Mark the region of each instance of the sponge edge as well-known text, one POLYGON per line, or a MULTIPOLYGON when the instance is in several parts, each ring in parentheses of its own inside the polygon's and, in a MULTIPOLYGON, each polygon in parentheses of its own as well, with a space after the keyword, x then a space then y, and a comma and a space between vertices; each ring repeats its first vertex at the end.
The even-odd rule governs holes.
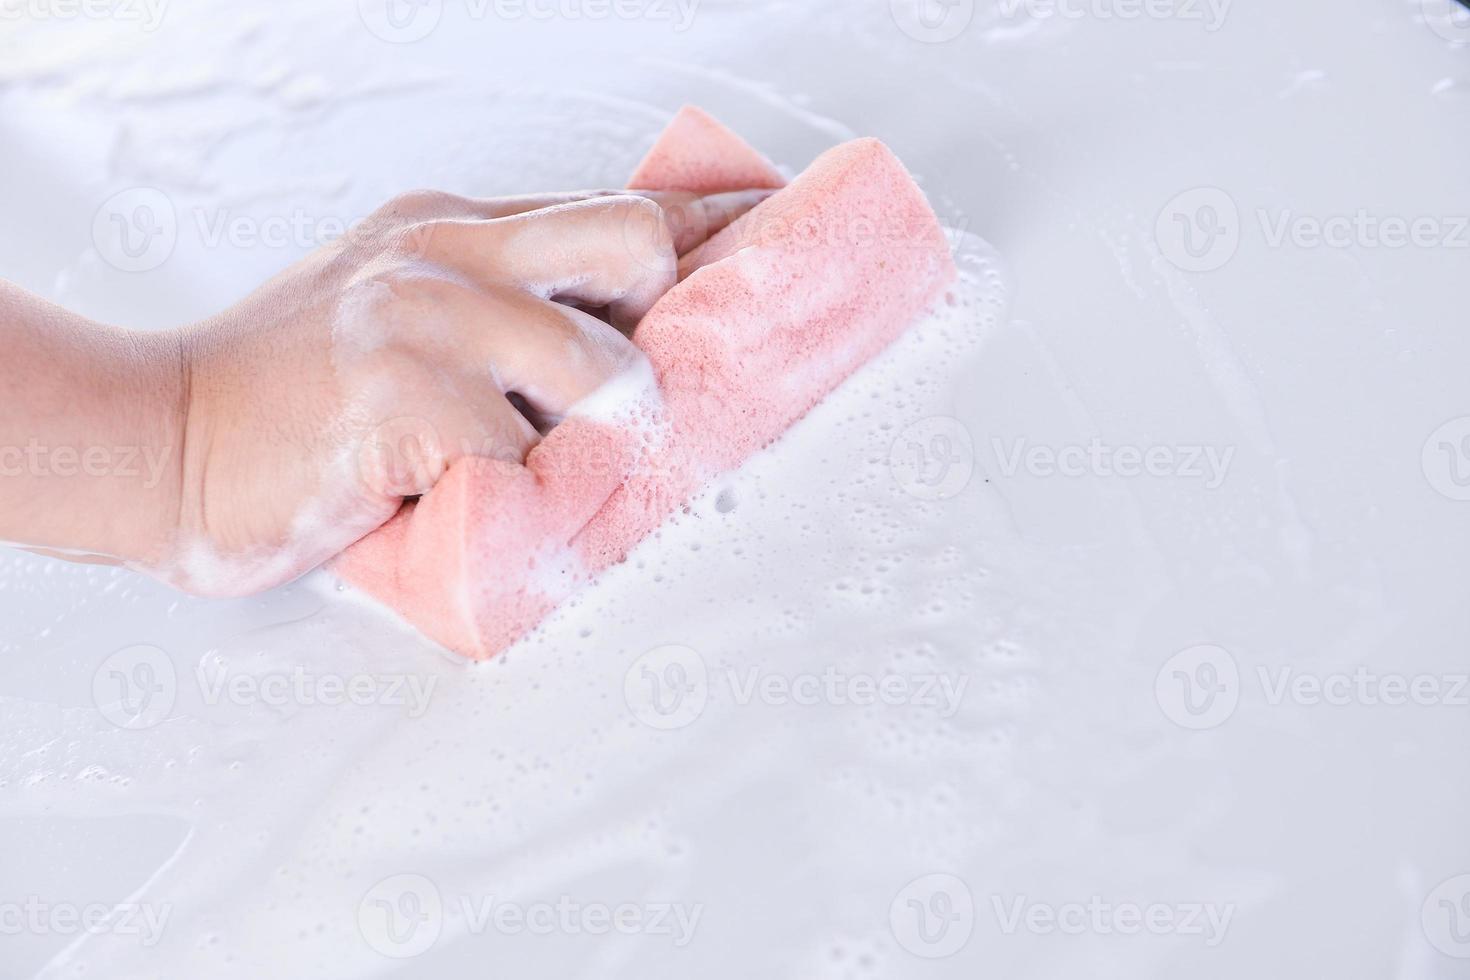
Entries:
MULTIPOLYGON (((525 465, 469 458, 453 466, 432 491, 339 557, 335 569, 349 581, 392 607, 437 642, 468 657, 484 659, 512 644, 597 573, 615 563, 708 481, 767 445, 920 316, 957 275, 945 237, 923 195, 890 150, 871 139, 846 143, 825 153, 789 186, 712 238, 680 265, 685 279, 654 306, 633 335, 653 366, 660 397, 621 417, 569 417, 532 451, 525 465)), ((638 170, 647 189, 691 190, 690 179, 720 190, 739 185, 770 164, 699 109, 684 109, 638 170), (666 178, 679 185, 650 186, 666 178)))
POLYGON ((630 189, 685 191, 701 195, 748 189, 775 189, 783 186, 786 181, 772 164, 721 123, 696 106, 684 106, 674 117, 634 172, 628 184, 630 189))

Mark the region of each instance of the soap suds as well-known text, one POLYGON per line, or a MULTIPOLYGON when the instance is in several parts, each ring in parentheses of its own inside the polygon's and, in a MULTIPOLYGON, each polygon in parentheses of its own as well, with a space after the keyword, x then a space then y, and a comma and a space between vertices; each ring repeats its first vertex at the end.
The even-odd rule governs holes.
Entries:
POLYGON ((657 415, 663 403, 651 365, 646 358, 639 356, 623 371, 593 392, 577 402, 569 409, 567 417, 576 417, 617 427, 644 426, 657 415))

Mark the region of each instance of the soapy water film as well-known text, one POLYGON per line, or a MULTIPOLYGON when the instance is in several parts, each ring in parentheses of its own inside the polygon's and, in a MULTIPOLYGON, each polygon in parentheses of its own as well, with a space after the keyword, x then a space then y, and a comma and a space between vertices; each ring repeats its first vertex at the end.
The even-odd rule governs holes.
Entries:
MULTIPOLYGON (((998 262, 956 235, 966 278, 946 305, 843 385, 775 445, 708 489, 659 533, 505 656, 482 666, 461 663, 322 573, 252 600, 202 603, 125 573, 5 553, 0 559, 6 730, 0 737, 0 813, 12 843, 3 877, 16 893, 133 909, 109 929, 21 937, 7 966, 21 976, 246 975, 687 975, 688 966, 800 977, 904 975, 962 944, 996 968, 1029 949, 921 927, 990 910, 976 888, 1019 866, 1064 896, 1103 882, 1125 895, 1200 897, 1235 908, 1238 935, 1314 896, 1369 907, 1390 933, 1403 924, 1401 976, 1436 975, 1417 952, 1456 947, 1419 916, 1455 899, 1453 869, 1381 834, 1354 837, 1355 774, 1399 771, 1398 799, 1433 754, 1407 725, 1326 727, 1338 757, 1311 740, 1322 728, 1276 713, 1275 734, 1243 703, 1228 729, 1250 766, 1225 756, 1217 738, 1164 738, 1154 674, 1196 600, 1176 579, 1200 559, 1201 520, 1172 544, 1147 495, 1103 480, 1081 508, 1038 508, 1011 488, 1056 498, 1066 481, 1005 482, 976 458, 1005 413, 975 393, 988 380, 1028 413, 1053 400, 1084 419, 1107 410, 1057 319, 1041 330, 1006 322, 998 262), (1323 846, 1399 870, 1393 881, 1325 879, 1308 846, 1264 844, 1312 822, 1323 846), (1299 796, 1305 781, 1317 803, 1294 816, 1257 803, 1299 796), (595 932, 598 916, 627 906, 629 930, 595 932)), ((201 34, 195 60, 162 74, 138 71, 128 46, 26 44, 0 61, 0 83, 107 119, 106 186, 165 186, 181 218, 174 270, 202 255, 193 209, 219 195, 246 212, 300 196, 350 218, 409 186, 440 184, 468 194, 619 183, 672 107, 640 91, 459 90, 447 71, 284 67, 304 30, 263 30, 243 11, 201 34), (353 173, 325 149, 351 140, 376 111, 422 98, 442 112, 403 113, 394 131, 361 148, 375 166, 353 173), (285 181, 259 159, 298 159, 303 176, 285 181), (496 141, 479 135, 492 120, 521 137, 496 141)), ((1286 499, 1290 439, 1260 437, 1268 399, 1231 350, 1242 330, 1167 267, 1164 294, 1199 347, 1203 387, 1247 408, 1231 488, 1263 466, 1262 500, 1286 499)), ((779 132, 777 159, 794 163, 855 132, 768 85, 671 58, 651 58, 646 69, 746 132, 779 132)), ((1329 597, 1305 589, 1335 553, 1289 548, 1299 580, 1255 568, 1281 605, 1325 611, 1302 650, 1383 632, 1366 552, 1350 560, 1329 597)), ((948 63, 954 88, 1016 111, 978 139, 1044 200, 1070 186, 1026 138, 1025 100, 948 63)), ((1105 240, 1144 323, 1160 262, 1138 252, 1155 212, 1124 219, 1075 193, 1066 215, 1081 234, 1105 240)), ((997 50, 1065 43, 1088 26, 1066 16, 1008 22, 981 4, 969 31, 997 50)), ((55 297, 100 312, 129 298, 96 255, 81 255, 57 276, 55 297)), ((905 67, 885 4, 825 21, 893 71, 905 67)), ((242 253, 228 283, 186 281, 180 315, 197 315, 272 270, 281 254, 242 253)), ((1283 510, 1213 509, 1246 565, 1264 552, 1251 538, 1308 523, 1283 510)), ((1350 80, 1306 62, 1270 75, 1267 91, 1326 102, 1350 80)), ((1226 578, 1195 604, 1246 621, 1259 615, 1263 598, 1226 578)), ((1407 0, 1384 11, 1466 37, 1453 8, 1407 0)), ((946 224, 996 233, 949 206, 959 178, 923 184, 946 224)), ((1139 973, 1168 971, 1168 946, 1131 947, 1139 973)), ((1218 661, 1193 647, 1187 675, 1219 686, 1218 661)), ((1425 96, 1450 107, 1466 86, 1448 77, 1425 96)), ((17 115, 9 123, 24 162, 38 140, 17 115)), ((1066 945, 1037 949, 1025 968, 1066 963, 1066 945)), ((1122 323, 1089 323, 1088 332, 1109 337, 1122 323)))

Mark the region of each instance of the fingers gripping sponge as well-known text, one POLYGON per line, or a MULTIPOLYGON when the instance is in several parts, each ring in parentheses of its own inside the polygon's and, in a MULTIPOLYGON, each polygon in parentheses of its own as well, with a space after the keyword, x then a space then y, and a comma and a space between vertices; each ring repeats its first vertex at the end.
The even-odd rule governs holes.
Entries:
MULTIPOLYGON (((558 425, 530 454, 525 465, 471 458, 455 464, 429 493, 338 558, 336 568, 348 581, 392 607, 429 637, 466 656, 485 659, 515 642, 592 576, 617 562, 701 487, 775 440, 823 397, 915 321, 957 275, 945 237, 924 197, 895 157, 878 141, 864 138, 828 150, 794 181, 680 261, 683 280, 652 308, 633 335, 653 368, 652 384, 625 397, 593 397, 596 405, 558 425)), ((766 160, 703 112, 688 107, 675 118, 633 177, 638 188, 708 192, 779 184, 780 177, 766 160)))

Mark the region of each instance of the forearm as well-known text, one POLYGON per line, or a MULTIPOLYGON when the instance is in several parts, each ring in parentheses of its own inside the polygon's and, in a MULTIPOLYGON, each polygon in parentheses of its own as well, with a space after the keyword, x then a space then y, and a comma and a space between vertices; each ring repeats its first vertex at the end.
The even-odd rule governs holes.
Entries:
POLYGON ((171 544, 178 515, 187 381, 178 333, 139 333, 93 323, 0 280, 0 493, 0 540, 45 550, 147 564, 157 561, 171 544))

